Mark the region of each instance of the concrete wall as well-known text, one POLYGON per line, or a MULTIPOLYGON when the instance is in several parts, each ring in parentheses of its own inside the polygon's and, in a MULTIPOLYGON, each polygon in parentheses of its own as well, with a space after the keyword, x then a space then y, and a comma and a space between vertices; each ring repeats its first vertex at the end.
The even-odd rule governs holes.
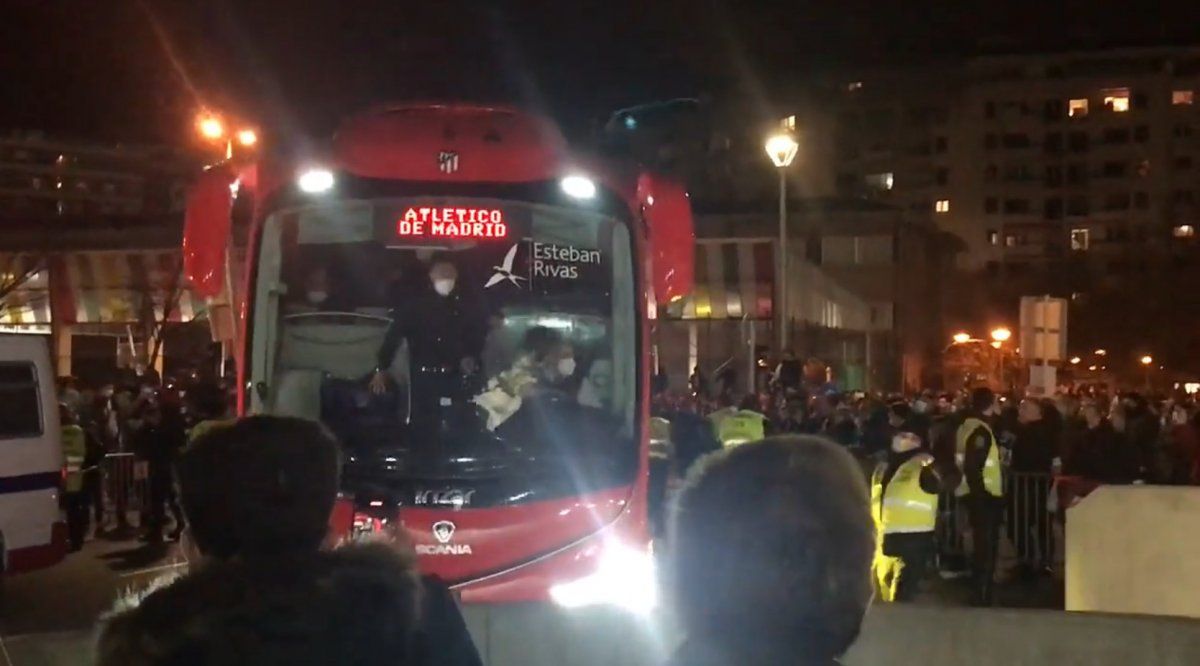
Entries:
MULTIPOLYGON (((951 607, 878 605, 869 612, 862 636, 843 662, 846 666, 878 666, 892 664, 918 664, 925 666, 1094 666, 1142 664, 1177 666, 1200 664, 1200 622, 1174 618, 1157 618, 1054 611, 969 609, 951 607)), ((467 621, 487 666, 660 666, 680 639, 668 617, 635 617, 604 609, 561 610, 547 605, 523 604, 499 606, 475 606, 464 609, 467 621)), ((1 642, 0 666, 77 666, 91 663, 92 632, 81 631, 5 636, 1 642)))
MULTIPOLYGON (((990 610, 924 606, 877 606, 868 613, 862 636, 843 662, 848 666, 878 666, 882 664, 920 664, 924 666, 1015 666, 1092 666, 1140 664, 1179 665, 1200 663, 1200 623, 1188 620, 1026 610, 990 610)), ((545 606, 522 605, 467 608, 468 623, 488 666, 534 666, 545 664, 655 666, 660 665, 680 639, 669 618, 635 618, 610 610, 592 609, 563 612, 545 606)))
POLYGON ((1098 489, 1068 511, 1066 525, 1066 606, 1068 610, 1167 615, 1200 618, 1200 488, 1157 486, 1109 486, 1098 489))

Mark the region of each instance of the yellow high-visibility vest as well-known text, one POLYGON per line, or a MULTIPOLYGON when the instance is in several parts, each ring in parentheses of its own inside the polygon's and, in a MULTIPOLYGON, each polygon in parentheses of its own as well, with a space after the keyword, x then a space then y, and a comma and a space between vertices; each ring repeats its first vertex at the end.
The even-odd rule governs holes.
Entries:
POLYGON ((216 428, 230 426, 236 423, 236 419, 208 419, 198 423, 192 428, 188 434, 188 444, 192 443, 201 436, 216 428))
POLYGON ((83 428, 77 425, 67 425, 62 427, 62 447, 66 468, 65 492, 80 492, 83 487, 83 465, 86 454, 86 436, 83 428))
POLYGON ((650 441, 649 454, 651 458, 661 458, 665 459, 670 457, 671 449, 671 425, 669 420, 661 417, 651 417, 649 424, 649 433, 650 441))
POLYGON ((733 446, 764 439, 764 424, 765 418, 762 414, 749 410, 737 410, 726 415, 717 422, 717 436, 723 446, 733 446))
POLYGON ((968 439, 975 430, 981 427, 986 431, 989 440, 987 456, 982 474, 985 488, 990 495, 997 497, 1003 496, 1003 490, 999 447, 992 429, 985 421, 975 417, 967 417, 959 427, 956 434, 956 461, 960 470, 964 472, 964 476, 955 492, 956 496, 965 496, 969 490, 964 468, 968 439))
POLYGON ((894 533, 932 532, 935 526, 938 500, 937 495, 924 491, 920 485, 920 475, 925 466, 921 459, 913 458, 901 464, 885 488, 882 482, 886 466, 881 465, 873 475, 871 492, 872 512, 880 535, 894 533))

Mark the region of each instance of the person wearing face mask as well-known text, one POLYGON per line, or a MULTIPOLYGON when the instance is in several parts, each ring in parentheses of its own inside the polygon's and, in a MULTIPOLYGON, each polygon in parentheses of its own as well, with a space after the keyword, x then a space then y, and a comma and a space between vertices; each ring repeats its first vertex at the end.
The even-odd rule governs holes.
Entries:
POLYGON ((553 329, 539 326, 530 329, 526 332, 515 361, 511 367, 489 380, 486 389, 474 398, 473 402, 487 412, 487 427, 492 431, 505 422, 519 410, 527 399, 560 390, 563 385, 575 373, 575 361, 572 347, 553 329))
POLYGON ((934 551, 934 533, 941 482, 933 457, 915 433, 900 431, 893 437, 886 462, 879 465, 872 476, 871 489, 872 514, 877 526, 879 544, 873 566, 874 575, 882 601, 911 601, 915 596, 934 551))
POLYGON ((302 309, 323 312, 344 311, 351 308, 341 299, 334 279, 328 267, 324 265, 318 265, 309 272, 305 277, 299 305, 302 309))
POLYGON ((458 283, 458 271, 452 263, 438 259, 429 267, 424 286, 410 295, 392 311, 390 323, 377 357, 377 366, 370 379, 369 389, 377 395, 389 392, 390 370, 402 342, 407 342, 411 380, 411 405, 410 420, 419 431, 421 424, 432 419, 435 423, 441 419, 443 411, 464 403, 465 383, 473 377, 478 366, 476 358, 483 346, 484 328, 480 307, 473 307, 458 283))
POLYGON ((593 362, 586 376, 581 383, 578 395, 578 401, 582 405, 599 409, 607 409, 611 407, 612 399, 612 362, 603 358, 593 362))

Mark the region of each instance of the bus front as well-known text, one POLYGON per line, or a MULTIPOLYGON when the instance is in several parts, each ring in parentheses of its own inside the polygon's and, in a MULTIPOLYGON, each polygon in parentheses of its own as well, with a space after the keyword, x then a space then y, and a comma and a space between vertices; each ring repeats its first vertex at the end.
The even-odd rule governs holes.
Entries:
MULTIPOLYGON (((517 182, 509 169, 490 176, 451 177, 473 157, 468 146, 426 155, 440 175, 418 180, 402 166, 379 172, 352 162, 347 149, 333 167, 303 167, 263 203, 250 246, 243 366, 246 411, 319 419, 344 445, 343 494, 333 520, 336 531, 359 535, 401 527, 415 546, 424 571, 440 577, 470 602, 553 599, 568 605, 610 602, 639 606, 649 602, 645 496, 646 312, 639 257, 644 242, 629 201, 585 175, 516 144, 506 154, 510 160, 542 159, 546 167, 517 182)), ((490 125, 459 120, 455 131, 487 134, 490 125)), ((374 151, 388 147, 387 132, 375 134, 374 151)), ((393 150, 411 151, 413 139, 393 150)))

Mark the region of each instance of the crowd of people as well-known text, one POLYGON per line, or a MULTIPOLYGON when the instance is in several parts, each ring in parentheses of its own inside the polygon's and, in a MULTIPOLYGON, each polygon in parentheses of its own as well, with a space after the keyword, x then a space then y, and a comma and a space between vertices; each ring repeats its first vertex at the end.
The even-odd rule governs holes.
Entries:
MULTIPOLYGON (((138 373, 129 371, 100 386, 90 386, 71 376, 59 380, 60 419, 65 434, 78 432, 82 450, 77 483, 69 483, 64 498, 71 549, 79 550, 89 532, 124 536, 140 529, 140 539, 153 543, 178 539, 185 523, 172 483, 172 464, 187 443, 188 432, 197 423, 231 413, 230 388, 217 378, 194 371, 163 382, 154 371, 138 373), (131 508, 138 508, 141 520, 135 525, 130 522, 131 508)), ((70 446, 71 437, 64 437, 64 449, 70 446)))
MULTIPOLYGON (((999 472, 1078 476, 1099 483, 1196 483, 1197 431, 1194 406, 1186 399, 1152 400, 1136 394, 1007 399, 982 388, 966 393, 885 397, 776 384, 769 391, 746 397, 657 394, 653 410, 672 442, 673 465, 681 477, 663 527, 664 585, 686 638, 669 662, 674 666, 745 663, 833 663, 853 644, 873 595, 892 601, 911 599, 933 555, 937 497, 950 495, 965 504, 975 543, 972 566, 975 601, 989 604, 1003 510, 1011 512, 999 472)), ((225 393, 192 385, 180 391, 151 381, 93 393, 63 383, 64 419, 76 419, 92 443, 89 464, 105 452, 129 452, 147 464, 152 478, 145 538, 161 539, 176 487, 180 495, 174 524, 189 564, 186 572, 126 601, 104 622, 97 648, 98 664, 377 663, 481 664, 460 612, 442 582, 418 574, 411 546, 400 532, 368 544, 330 538, 327 527, 340 476, 338 445, 323 427, 309 421, 279 417, 250 417, 207 429, 189 443, 184 434, 192 421, 226 416, 225 393)), ((1045 503, 1032 510, 1048 515, 1045 503)))
MULTIPOLYGON (((1140 482, 1173 485, 1200 485, 1200 405, 1192 395, 1147 396, 1137 392, 1119 393, 1061 394, 1047 398, 999 395, 998 414, 990 421, 1004 450, 1007 467, 1012 472, 1058 474, 1080 477, 1097 483, 1116 484, 1140 482)), ((766 389, 753 394, 737 394, 722 388, 713 394, 693 388, 684 393, 659 392, 655 399, 655 411, 664 415, 693 414, 705 417, 731 407, 760 415, 765 434, 812 434, 828 437, 861 457, 884 455, 897 432, 912 432, 940 459, 952 456, 952 434, 968 405, 969 391, 955 393, 926 390, 914 395, 880 395, 857 391, 841 392, 822 386, 803 385, 787 386, 774 382, 766 389)))

